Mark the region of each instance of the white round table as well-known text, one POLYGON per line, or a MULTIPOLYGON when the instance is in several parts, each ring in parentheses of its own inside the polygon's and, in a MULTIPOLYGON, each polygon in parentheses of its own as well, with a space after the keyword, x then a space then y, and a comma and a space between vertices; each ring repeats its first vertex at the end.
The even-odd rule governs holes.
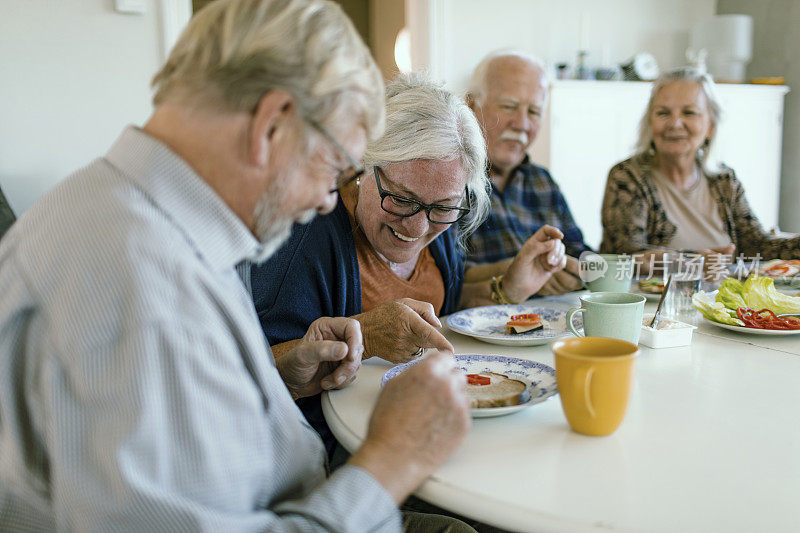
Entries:
MULTIPOLYGON (((558 396, 509 416, 475 419, 471 431, 458 451, 414 492, 419 497, 443 508, 505 529, 542 532, 623 531, 636 532, 800 532, 800 336, 778 338, 740 334, 701 323, 690 346, 656 350, 641 346, 628 415, 619 430, 609 437, 587 437, 571 431, 562 412, 558 396)), ((337 438, 350 451, 356 450, 364 438, 370 413, 380 390, 380 379, 390 365, 380 359, 365 361, 356 380, 349 388, 325 394, 322 401, 326 419, 337 438)), ((511 347, 483 343, 444 329, 458 353, 500 354, 524 358, 554 366, 551 346, 511 347)), ((569 306, 576 297, 537 300, 537 305, 569 306)))

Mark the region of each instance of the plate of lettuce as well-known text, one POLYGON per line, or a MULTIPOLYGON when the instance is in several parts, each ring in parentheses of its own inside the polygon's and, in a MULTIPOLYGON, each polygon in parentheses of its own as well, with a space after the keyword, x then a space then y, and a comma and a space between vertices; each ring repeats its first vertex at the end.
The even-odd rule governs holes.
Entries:
POLYGON ((737 316, 737 308, 748 308, 756 310, 768 309, 777 315, 794 313, 800 315, 800 297, 793 297, 776 291, 772 278, 752 276, 743 282, 733 278, 725 279, 718 290, 710 292, 699 291, 692 297, 693 305, 703 316, 707 320, 717 326, 727 329, 751 334, 784 335, 800 334, 800 329, 790 330, 757 328, 747 327, 737 316))

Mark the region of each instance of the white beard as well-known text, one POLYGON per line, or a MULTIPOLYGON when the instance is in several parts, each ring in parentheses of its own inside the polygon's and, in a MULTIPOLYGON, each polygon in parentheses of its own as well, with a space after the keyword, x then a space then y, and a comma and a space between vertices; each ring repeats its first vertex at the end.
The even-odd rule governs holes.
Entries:
POLYGON ((269 189, 263 193, 254 210, 255 230, 256 236, 262 244, 258 254, 250 260, 258 264, 262 263, 274 254, 290 236, 295 221, 305 224, 311 221, 316 214, 316 210, 310 209, 302 212, 294 218, 280 214, 281 210, 282 198, 276 192, 282 189, 281 185, 274 187, 275 191, 269 189))

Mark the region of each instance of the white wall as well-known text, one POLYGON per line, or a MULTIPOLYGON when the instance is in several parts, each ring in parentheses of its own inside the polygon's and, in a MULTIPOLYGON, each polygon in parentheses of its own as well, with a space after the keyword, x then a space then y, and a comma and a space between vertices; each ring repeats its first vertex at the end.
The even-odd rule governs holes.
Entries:
POLYGON ((405 6, 403 0, 370 0, 369 5, 370 31, 370 48, 377 64, 381 70, 385 80, 390 80, 397 76, 398 70, 394 56, 394 51, 397 34, 405 26, 405 6))
POLYGON ((574 65, 581 40, 590 53, 587 64, 598 67, 606 55, 610 63, 622 63, 637 52, 648 51, 654 55, 663 70, 686 64, 684 52, 689 43, 689 31, 695 22, 714 15, 716 0, 468 0, 407 0, 407 16, 412 27, 412 34, 424 40, 428 37, 419 33, 432 32, 430 48, 425 52, 416 51, 418 61, 429 67, 436 78, 446 81, 451 90, 462 90, 466 85, 472 70, 481 57, 492 50, 508 47, 525 49, 552 64, 567 62, 574 65))
POLYGON ((798 52, 800 48, 800 0, 794 0, 718 0, 718 14, 742 13, 752 15, 754 22, 753 47, 753 59, 747 67, 747 77, 784 76, 792 91, 787 95, 785 103, 780 213, 779 224, 783 231, 800 232, 800 164, 800 56, 798 52))
MULTIPOLYGON (((790 88, 800 83, 800 31, 800 0, 491 0, 406 0, 406 19, 412 34, 412 56, 415 68, 427 68, 434 78, 444 81, 451 90, 461 93, 466 87, 472 70, 481 57, 497 48, 521 48, 539 56, 551 65, 564 61, 574 65, 577 51, 582 40, 590 53, 588 65, 594 67, 601 63, 605 55, 610 63, 621 63, 639 51, 648 51, 655 56, 662 70, 686 64, 685 51, 689 44, 690 31, 695 23, 719 13, 747 13, 754 17, 754 42, 753 59, 747 70, 748 77, 784 75, 790 88)), ((794 91, 787 94, 785 111, 779 220, 782 231, 800 232, 800 149, 800 92, 794 91)))
POLYGON ((146 0, 146 15, 126 15, 113 12, 113 0, 0 0, 0 184, 18 216, 45 192, 70 173, 106 151, 127 123, 141 124, 151 111, 149 81, 161 63, 160 48, 161 36, 157 0, 146 0))

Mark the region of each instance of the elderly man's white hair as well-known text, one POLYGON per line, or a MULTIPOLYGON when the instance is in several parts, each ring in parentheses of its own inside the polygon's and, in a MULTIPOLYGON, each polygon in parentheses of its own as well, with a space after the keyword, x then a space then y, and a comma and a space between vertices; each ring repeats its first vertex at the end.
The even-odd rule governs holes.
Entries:
POLYGON ((366 129, 368 140, 381 135, 383 124, 383 81, 377 66, 349 20, 338 5, 326 0, 215 0, 198 12, 181 35, 166 63, 153 79, 155 105, 171 100, 235 112, 254 110, 261 97, 270 90, 285 90, 294 96, 301 117, 321 125, 346 116, 356 117, 366 129))
POLYGON ((521 50, 504 49, 491 52, 484 57, 476 67, 473 73, 467 92, 476 103, 482 105, 488 89, 488 76, 490 64, 496 59, 508 57, 514 57, 525 61, 537 68, 542 72, 542 82, 545 89, 549 89, 550 81, 548 72, 543 62, 539 59, 521 50))
POLYGON ((467 186, 471 199, 472 210, 460 225, 459 242, 463 247, 469 235, 485 220, 490 208, 489 196, 491 188, 487 173, 487 158, 485 141, 480 127, 473 113, 462 100, 419 73, 402 74, 386 87, 386 130, 383 136, 368 144, 364 160, 365 167, 382 166, 387 164, 420 159, 448 161, 459 160, 467 174, 467 186))

